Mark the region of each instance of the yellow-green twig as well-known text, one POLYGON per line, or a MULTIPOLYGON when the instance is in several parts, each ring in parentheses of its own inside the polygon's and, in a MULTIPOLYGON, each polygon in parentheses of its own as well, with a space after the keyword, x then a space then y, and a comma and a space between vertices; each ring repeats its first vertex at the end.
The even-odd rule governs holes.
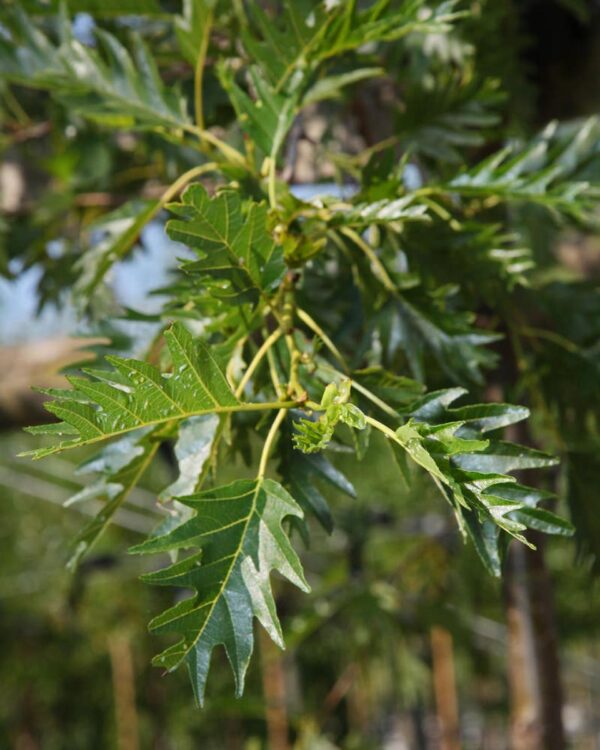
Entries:
POLYGON ((200 131, 205 131, 203 108, 203 81, 204 71, 213 17, 212 10, 209 10, 206 17, 199 48, 195 71, 194 84, 194 95, 196 123, 200 131))
POLYGON ((246 161, 241 153, 207 129, 203 129, 191 124, 186 124, 182 126, 184 130, 196 136, 202 142, 208 143, 218 149, 228 162, 235 165, 247 169, 246 161))
POLYGON ((349 367, 344 357, 329 337, 312 317, 305 311, 299 308, 296 311, 298 318, 320 338, 324 344, 330 351, 343 368, 345 372, 349 372, 349 367))
POLYGON ((282 329, 278 328, 265 339, 265 340, 256 353, 246 370, 235 391, 235 395, 239 398, 242 394, 246 385, 265 355, 269 350, 278 340, 283 334, 282 329))
POLYGON ((288 409, 282 408, 277 414, 272 424, 264 444, 259 466, 258 475, 258 479, 263 479, 266 473, 267 466, 273 443, 282 422, 288 409))
POLYGON ((367 242, 354 230, 348 227, 341 227, 340 232, 354 243, 367 257, 371 263, 377 275, 387 291, 393 294, 397 294, 397 288, 381 261, 367 242))

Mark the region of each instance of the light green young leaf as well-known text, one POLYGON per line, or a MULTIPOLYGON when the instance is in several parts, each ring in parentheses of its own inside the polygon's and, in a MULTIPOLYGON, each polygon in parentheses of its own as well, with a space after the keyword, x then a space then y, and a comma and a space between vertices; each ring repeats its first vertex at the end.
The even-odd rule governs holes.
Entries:
POLYGON ((331 440, 336 426, 340 421, 357 430, 364 430, 367 426, 365 415, 357 406, 349 402, 351 383, 350 379, 344 379, 339 384, 331 383, 326 387, 321 402, 321 406, 324 410, 316 421, 304 419, 294 423, 296 432, 293 436, 294 446, 305 453, 313 453, 323 450, 331 440))

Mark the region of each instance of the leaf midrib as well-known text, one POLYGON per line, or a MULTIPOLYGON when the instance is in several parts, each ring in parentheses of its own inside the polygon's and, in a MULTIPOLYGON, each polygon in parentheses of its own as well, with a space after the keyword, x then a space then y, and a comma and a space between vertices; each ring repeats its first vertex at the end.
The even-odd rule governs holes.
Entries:
POLYGON ((202 627, 199 629, 198 633, 189 646, 182 650, 182 655, 179 659, 177 666, 183 661, 201 639, 212 616, 215 608, 225 591, 228 583, 242 550, 250 522, 256 511, 256 507, 258 494, 265 482, 262 478, 257 480, 252 497, 252 503, 244 524, 244 528, 240 536, 240 541, 236 549, 232 555, 232 562, 225 577, 217 593, 213 599, 186 613, 186 616, 195 611, 202 609, 208 604, 210 604, 210 609, 202 627))

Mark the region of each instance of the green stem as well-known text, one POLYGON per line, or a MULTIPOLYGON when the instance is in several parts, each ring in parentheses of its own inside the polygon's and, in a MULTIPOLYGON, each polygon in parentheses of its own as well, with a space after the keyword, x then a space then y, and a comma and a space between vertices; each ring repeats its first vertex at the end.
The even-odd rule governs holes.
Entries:
MULTIPOLYGON (((341 373, 329 365, 320 363, 319 367, 328 370, 336 375, 342 376, 346 375, 351 377, 351 372, 348 364, 333 342, 311 316, 299 307, 296 312, 299 319, 307 325, 323 342, 340 364, 345 372, 341 373)), ((363 385, 352 378, 352 387, 390 416, 395 418, 399 417, 396 411, 363 385)))
POLYGON ((203 81, 204 71, 213 17, 212 11, 208 11, 205 21, 196 64, 194 83, 194 95, 196 123, 200 131, 204 131, 205 127, 204 123, 203 106, 203 81))
POLYGON ((202 142, 210 144, 219 150, 228 162, 244 169, 247 169, 246 161, 241 153, 219 138, 210 131, 190 124, 186 124, 182 126, 184 130, 195 135, 202 142))
POLYGON ((5 102, 11 110, 19 124, 25 126, 29 125, 31 123, 31 119, 21 105, 8 84, 7 84, 3 91, 5 102))
POLYGON ((290 372, 288 384, 288 389, 290 396, 299 396, 302 391, 302 388, 298 376, 298 372, 301 356, 296 346, 294 339, 293 334, 287 334, 285 337, 290 356, 290 372))
POLYGON ((543 339, 549 341, 571 353, 576 354, 581 350, 573 342, 561 335, 553 331, 524 325, 520 325, 519 330, 526 338, 543 339))
POLYGON ((269 156, 268 181, 268 192, 269 202, 272 209, 277 209, 276 184, 276 163, 275 158, 269 156))
POLYGON ((393 430, 383 423, 376 419, 365 414, 366 421, 370 424, 395 442, 399 444, 404 447, 403 443, 400 440, 394 430, 393 430))
POLYGON ((386 290, 393 294, 397 294, 397 289, 384 266, 373 250, 356 231, 348 227, 343 227, 339 231, 353 242, 367 257, 376 271, 379 278, 386 290))
POLYGON ((283 420, 285 417, 287 409, 282 407, 276 416, 272 424, 266 439, 261 456, 258 473, 258 480, 263 479, 266 473, 267 466, 273 443, 283 420))
POLYGON ((218 170, 218 165, 214 162, 208 162, 191 169, 180 175, 164 193, 159 200, 155 210, 149 220, 157 213, 194 178, 200 176, 205 173, 218 170))
POLYGON ((281 398, 285 397, 285 388, 280 381, 272 348, 267 351, 267 356, 271 380, 275 390, 276 394, 281 398))
POLYGON ((138 238, 141 230, 159 213, 170 200, 174 197, 193 179, 205 173, 218 169, 218 165, 214 162, 208 162, 193 168, 180 175, 165 191, 152 208, 141 213, 123 234, 122 242, 115 254, 114 261, 111 257, 105 267, 100 269, 93 283, 99 283, 114 262, 121 259, 127 254, 138 238))
POLYGON ((242 394, 246 385, 265 355, 269 350, 279 339, 283 334, 282 330, 278 328, 269 335, 265 340, 248 366, 235 391, 235 395, 239 398, 242 394))
POLYGON ((305 311, 299 308, 296 311, 298 318, 320 338, 324 344, 330 351, 343 368, 347 374, 349 371, 349 367, 345 359, 329 337, 312 317, 305 311))

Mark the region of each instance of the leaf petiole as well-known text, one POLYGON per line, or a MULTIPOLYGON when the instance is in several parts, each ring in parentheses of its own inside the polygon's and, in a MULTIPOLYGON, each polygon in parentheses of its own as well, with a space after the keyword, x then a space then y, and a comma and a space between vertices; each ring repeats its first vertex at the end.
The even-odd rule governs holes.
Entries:
POLYGON ((268 462, 272 447, 274 441, 280 426, 287 413, 287 408, 281 408, 277 414, 272 424, 264 444, 261 456, 257 478, 259 480, 264 479, 268 462))
POLYGON ((196 64, 194 82, 194 98, 196 123, 200 131, 204 131, 203 98, 203 80, 205 64, 213 18, 212 10, 209 10, 205 21, 196 64))
POLYGON ((279 327, 269 335, 265 340, 248 366, 235 391, 235 395, 239 398, 242 394, 246 385, 265 355, 284 333, 279 327))

